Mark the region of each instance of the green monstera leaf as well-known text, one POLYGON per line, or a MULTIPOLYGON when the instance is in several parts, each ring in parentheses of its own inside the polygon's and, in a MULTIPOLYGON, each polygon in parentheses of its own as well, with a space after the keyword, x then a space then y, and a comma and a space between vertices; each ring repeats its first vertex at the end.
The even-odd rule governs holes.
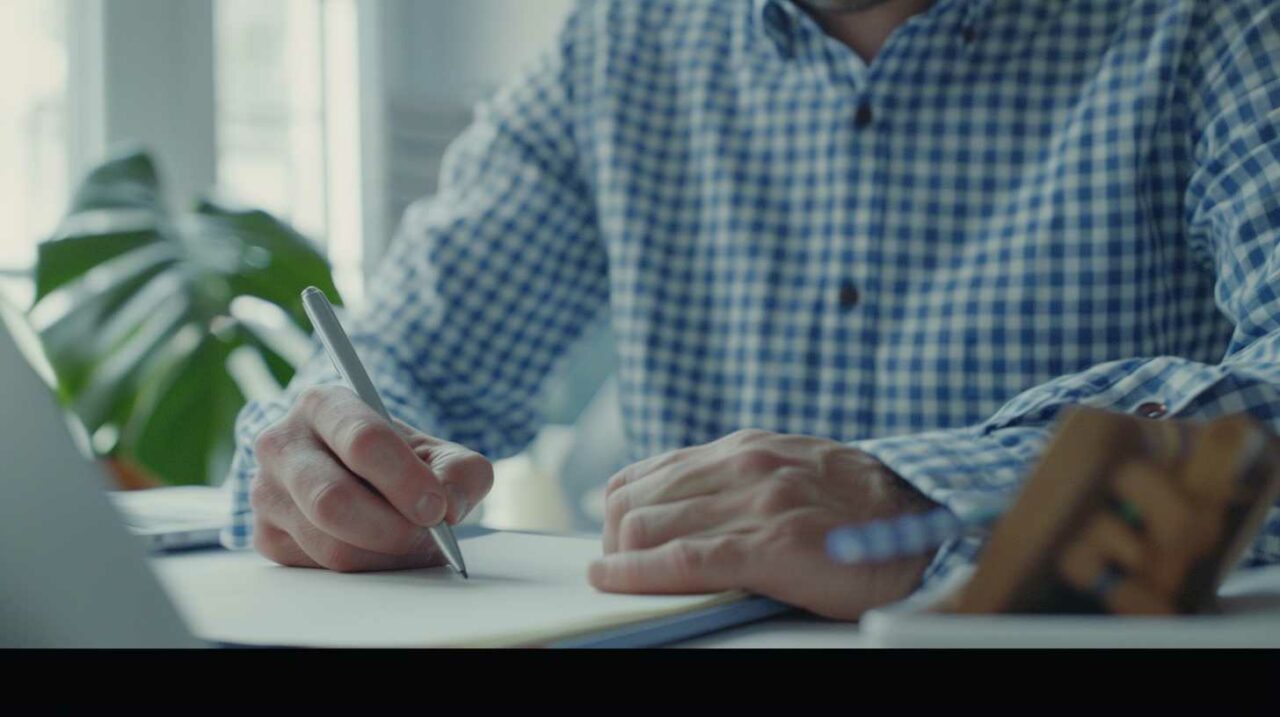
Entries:
POLYGON ((264 211, 234 209, 203 199, 189 213, 173 214, 166 207, 154 162, 145 151, 133 150, 116 155, 89 173, 75 193, 70 210, 54 236, 40 245, 35 273, 36 299, 30 314, 55 373, 61 399, 98 438, 94 445, 103 452, 132 459, 170 484, 214 483, 226 473, 234 446, 233 421, 246 396, 229 365, 233 354, 248 351, 255 355, 278 386, 290 380, 300 356, 279 351, 281 345, 311 331, 299 297, 306 286, 319 286, 337 303, 340 299, 325 258, 304 236, 264 211), (245 298, 280 309, 277 324, 239 319, 232 304, 245 298))

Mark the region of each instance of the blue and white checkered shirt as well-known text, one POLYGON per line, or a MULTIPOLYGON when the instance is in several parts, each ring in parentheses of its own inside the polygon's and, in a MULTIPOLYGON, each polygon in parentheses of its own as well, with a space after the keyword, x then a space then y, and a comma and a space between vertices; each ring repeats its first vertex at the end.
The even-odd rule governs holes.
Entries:
MULTIPOLYGON (((1055 414, 1072 403, 1181 419, 1247 410, 1280 429, 1280 4, 1271 0, 940 0, 894 33, 870 65, 784 0, 601 0, 581 2, 540 64, 481 108, 474 125, 449 149, 439 194, 410 208, 352 336, 392 412, 421 429, 499 458, 523 449, 541 424, 534 399, 557 359, 595 316, 612 311, 624 425, 634 458, 709 441, 745 426, 833 438, 860 447, 958 515, 1015 490, 1041 451, 1055 414)), ((228 545, 246 546, 251 528, 245 486, 256 468, 251 443, 304 386, 336 378, 322 354, 303 370, 279 401, 249 404, 240 417, 232 480, 239 500, 228 545)), ((1280 562, 1280 511, 1273 511, 1247 562, 1280 562)), ((967 538, 946 545, 928 570, 932 579, 973 558, 979 542, 967 538)))

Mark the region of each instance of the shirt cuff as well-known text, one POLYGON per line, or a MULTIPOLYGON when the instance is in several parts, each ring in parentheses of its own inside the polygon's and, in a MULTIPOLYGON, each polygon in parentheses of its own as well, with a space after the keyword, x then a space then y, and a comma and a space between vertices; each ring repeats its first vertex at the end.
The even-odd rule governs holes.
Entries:
MULTIPOLYGON (((1008 503, 1018 490, 1047 443, 1048 429, 1033 427, 1010 427, 985 433, 975 426, 849 442, 850 446, 871 455, 927 497, 946 508, 962 520, 972 520, 1008 503)), ((945 542, 924 572, 922 588, 944 580, 958 567, 973 564, 984 543, 982 535, 971 535, 945 542)))

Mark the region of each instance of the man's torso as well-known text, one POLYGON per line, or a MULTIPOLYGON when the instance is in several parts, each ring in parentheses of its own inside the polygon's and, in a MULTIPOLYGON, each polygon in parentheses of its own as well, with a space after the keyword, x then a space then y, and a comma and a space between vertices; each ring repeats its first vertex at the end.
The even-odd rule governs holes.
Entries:
POLYGON ((570 72, 578 98, 574 121, 608 256, 624 416, 636 456, 705 441, 746 426, 848 440, 977 423, 1024 389, 1110 360, 1170 355, 1211 363, 1221 359, 1233 328, 1214 304, 1214 273, 1208 246, 1187 230, 1188 185, 1194 159, 1185 58, 1197 3, 1148 0, 943 0, 896 31, 869 67, 791 4, 671 1, 602 6, 570 72))

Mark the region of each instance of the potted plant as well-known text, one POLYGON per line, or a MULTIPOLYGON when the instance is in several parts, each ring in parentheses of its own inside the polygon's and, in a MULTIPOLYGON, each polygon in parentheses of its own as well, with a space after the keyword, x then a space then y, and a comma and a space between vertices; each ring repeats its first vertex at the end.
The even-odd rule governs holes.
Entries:
POLYGON ((206 198, 184 213, 171 213, 165 204, 155 165, 147 152, 133 149, 116 154, 88 173, 76 191, 69 210, 54 236, 40 245, 35 272, 35 301, 29 313, 56 376, 58 396, 93 436, 94 449, 136 488, 157 480, 166 484, 214 484, 226 474, 234 448, 233 421, 250 390, 235 363, 257 365, 274 390, 288 381, 305 355, 305 336, 311 331, 300 301, 301 290, 314 284, 339 301, 325 257, 302 235, 267 212, 229 207, 206 198))

